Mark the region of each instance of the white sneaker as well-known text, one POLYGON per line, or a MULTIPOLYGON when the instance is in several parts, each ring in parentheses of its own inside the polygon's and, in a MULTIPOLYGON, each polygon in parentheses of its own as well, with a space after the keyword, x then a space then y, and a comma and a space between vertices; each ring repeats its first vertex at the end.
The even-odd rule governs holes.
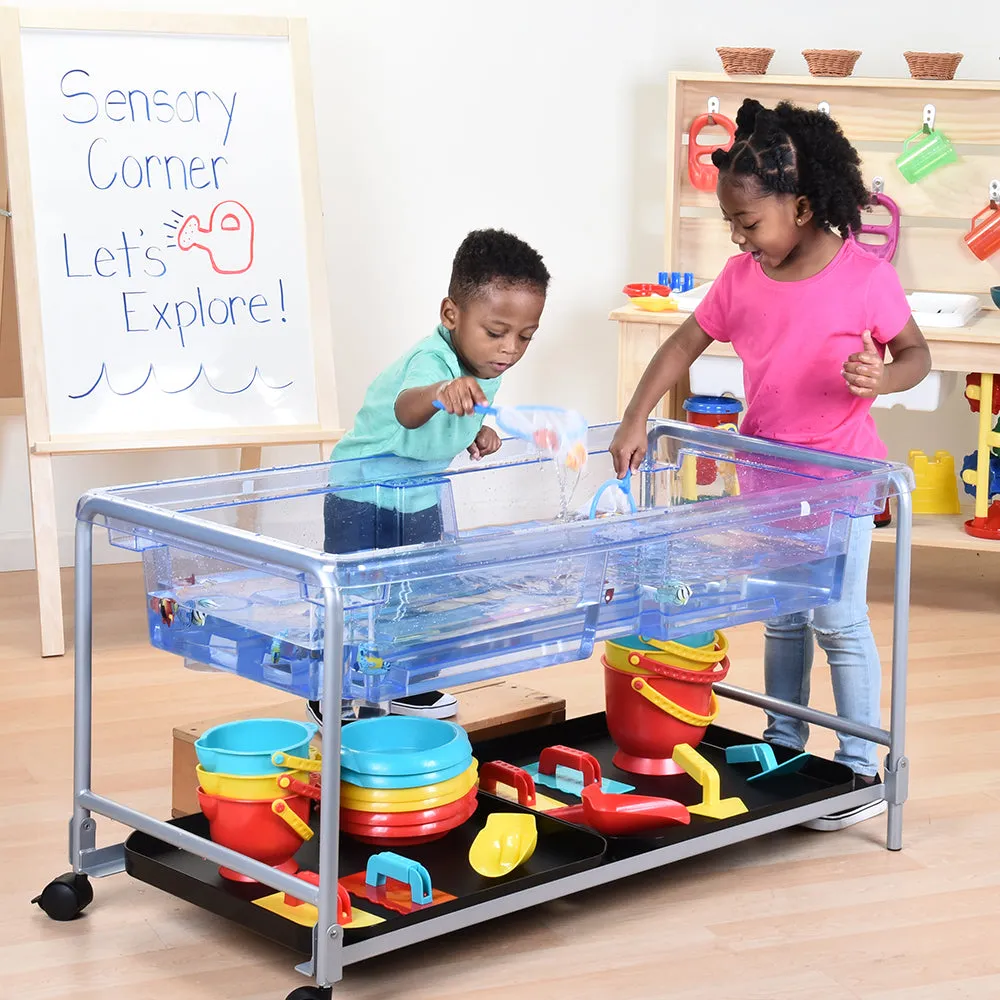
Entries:
MULTIPOLYGON (((886 812, 888 802, 883 798, 878 798, 801 824, 804 828, 824 832, 832 832, 852 826, 886 812)), ((855 790, 883 784, 879 775, 869 776, 854 774, 854 786, 855 790)))

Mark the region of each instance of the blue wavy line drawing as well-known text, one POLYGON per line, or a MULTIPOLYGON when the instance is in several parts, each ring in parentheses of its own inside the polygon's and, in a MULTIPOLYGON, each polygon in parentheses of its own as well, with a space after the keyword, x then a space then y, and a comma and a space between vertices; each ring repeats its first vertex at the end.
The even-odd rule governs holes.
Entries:
POLYGON ((133 388, 125 390, 117 389, 111 382, 106 363, 102 363, 101 368, 97 378, 89 388, 79 393, 69 393, 68 398, 76 400, 85 398, 95 392, 103 380, 113 394, 124 397, 137 393, 153 380, 160 391, 166 394, 174 395, 190 390, 201 380, 214 392, 227 395, 235 395, 248 391, 257 380, 266 388, 277 391, 290 387, 295 380, 290 380, 281 384, 272 384, 265 379, 256 365, 250 379, 243 387, 232 389, 224 388, 214 385, 201 363, 195 376, 188 384, 176 389, 160 387, 153 365, 151 363, 142 381, 133 388))

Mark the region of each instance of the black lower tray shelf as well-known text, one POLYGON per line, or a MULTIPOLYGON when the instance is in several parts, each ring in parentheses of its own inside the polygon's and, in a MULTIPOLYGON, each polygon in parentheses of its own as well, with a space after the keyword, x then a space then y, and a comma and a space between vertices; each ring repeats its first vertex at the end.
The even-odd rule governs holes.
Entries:
MULTIPOLYGON (((513 804, 483 794, 471 819, 439 840, 396 848, 363 844, 347 835, 340 836, 338 871, 341 879, 365 870, 370 855, 389 850, 425 865, 435 887, 457 898, 428 906, 404 915, 368 900, 352 900, 362 911, 383 918, 383 922, 364 928, 345 928, 344 940, 347 945, 458 909, 599 866, 606 852, 606 840, 592 831, 535 813, 539 839, 532 857, 509 875, 494 880, 478 875, 468 862, 469 848, 491 812, 531 812, 513 804)), ((312 953, 312 930, 255 904, 253 900, 275 893, 273 889, 258 883, 241 883, 222 877, 213 863, 137 830, 125 842, 125 869, 130 875, 198 906, 235 921, 264 936, 304 954, 312 953)), ((301 870, 318 872, 321 843, 317 814, 310 823, 317 833, 295 856, 301 870)), ((200 813, 170 821, 173 825, 208 839, 208 820, 200 813)))
MULTIPOLYGON (((453 911, 620 860, 845 794, 853 789, 853 774, 848 767, 812 756, 801 771, 750 784, 746 779, 759 771, 758 764, 727 764, 725 747, 761 740, 711 725, 697 750, 719 770, 722 797, 740 796, 749 811, 721 821, 692 814, 690 825, 666 827, 641 836, 607 837, 536 812, 539 840, 533 858, 503 879, 485 879, 468 864, 468 850, 490 812, 530 811, 513 803, 481 793, 474 817, 436 842, 399 848, 397 852, 426 866, 434 887, 457 897, 404 915, 371 902, 351 900, 363 910, 384 919, 371 927, 345 929, 344 942, 348 945, 453 911)), ((237 883, 220 876, 214 864, 137 830, 125 841, 125 870, 134 877, 214 913, 233 920, 266 937, 304 954, 312 953, 312 930, 252 903, 274 891, 258 883, 237 883)), ((501 759, 520 767, 536 761, 544 747, 560 744, 588 752, 599 760, 603 776, 633 785, 638 794, 669 797, 691 806, 701 800, 701 788, 689 776, 649 777, 621 771, 611 763, 616 749, 607 731, 603 712, 532 731, 473 744, 479 762, 501 759)), ((393 848, 365 845, 343 834, 339 847, 339 873, 342 878, 364 870, 371 854, 393 848)), ((302 870, 317 871, 321 839, 316 815, 311 823, 318 834, 295 855, 302 870)), ((170 824, 208 838, 208 821, 201 813, 172 820, 170 824)), ((580 798, 540 785, 545 795, 573 806, 580 798)), ((795 754, 777 745, 773 749, 779 763, 795 754)))
MULTIPOLYGON (((725 750, 730 746, 764 742, 760 739, 717 726, 709 726, 697 750, 720 772, 721 798, 740 797, 748 812, 722 820, 692 814, 690 825, 665 827, 639 836, 606 836, 609 847, 605 861, 613 861, 753 821, 853 791, 853 772, 846 766, 811 755, 802 770, 752 783, 746 780, 760 771, 759 764, 727 764, 725 750)), ((475 753, 480 761, 502 760, 520 767, 537 762, 543 748, 559 744, 590 753, 601 764, 602 776, 634 786, 636 794, 670 798, 689 806, 701 802, 701 788, 689 775, 645 776, 621 770, 612 763, 617 749, 607 730, 604 712, 476 744, 475 753)), ((548 797, 573 805, 580 802, 580 798, 540 784, 537 789, 548 797)), ((773 751, 779 764, 795 756, 797 752, 774 744, 773 751)))

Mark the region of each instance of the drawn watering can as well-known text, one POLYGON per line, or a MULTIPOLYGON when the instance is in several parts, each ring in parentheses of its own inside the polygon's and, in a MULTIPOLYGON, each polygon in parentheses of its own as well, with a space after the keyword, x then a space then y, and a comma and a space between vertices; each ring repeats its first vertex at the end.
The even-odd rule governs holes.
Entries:
POLYGON ((965 243, 978 259, 985 260, 1000 248, 1000 180, 991 180, 989 188, 989 204, 972 219, 970 230, 963 237, 965 243))
POLYGON ((717 149, 731 149, 735 138, 736 126, 732 120, 720 114, 720 101, 716 96, 708 100, 708 112, 698 116, 693 120, 689 129, 688 156, 688 168, 689 178, 693 186, 701 191, 714 192, 718 177, 718 170, 711 161, 711 154, 717 149), (698 143, 699 134, 704 128, 718 126, 725 130, 728 137, 726 142, 703 145, 698 143))
POLYGON ((900 210, 896 202, 883 193, 884 181, 880 176, 873 179, 873 188, 870 205, 884 208, 889 212, 890 220, 886 225, 863 223, 860 232, 856 234, 852 233, 851 238, 859 245, 876 256, 891 262, 896 254, 900 232, 900 210), (884 237, 884 242, 872 243, 860 241, 859 237, 866 234, 884 237))
POLYGON ((200 249, 207 253, 213 270, 222 274, 236 274, 246 272, 253 263, 254 235, 254 223, 251 215, 245 206, 236 201, 224 201, 213 207, 207 228, 203 227, 198 216, 193 214, 184 219, 177 236, 177 245, 181 250, 200 249))
POLYGON ((923 124, 920 130, 904 141, 902 152, 895 161, 900 174, 910 183, 916 183, 941 167, 957 161, 958 156, 950 140, 942 132, 935 130, 936 111, 934 105, 929 104, 924 107, 923 116, 923 124))

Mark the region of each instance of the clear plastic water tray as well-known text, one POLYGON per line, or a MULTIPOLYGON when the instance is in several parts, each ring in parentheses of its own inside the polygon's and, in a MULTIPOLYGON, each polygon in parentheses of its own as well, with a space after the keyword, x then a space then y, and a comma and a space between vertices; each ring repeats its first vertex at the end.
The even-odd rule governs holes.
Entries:
POLYGON ((325 623, 323 577, 343 600, 344 695, 374 701, 589 656, 598 640, 636 633, 666 639, 823 605, 839 598, 844 556, 854 519, 873 517, 891 495, 912 489, 911 473, 903 466, 836 456, 669 421, 650 422, 650 458, 632 481, 636 512, 621 504, 597 504, 615 513, 589 518, 594 493, 614 475, 608 450, 615 424, 589 428, 587 465, 581 473, 567 473, 514 440, 482 464, 460 459, 444 472, 393 457, 244 472, 93 491, 81 498, 77 517, 106 525, 112 544, 143 553, 150 638, 153 646, 313 699, 321 690, 325 623), (436 503, 441 509, 441 538, 424 544, 339 555, 324 555, 324 496, 332 492, 345 500, 377 504, 398 525, 436 503))

